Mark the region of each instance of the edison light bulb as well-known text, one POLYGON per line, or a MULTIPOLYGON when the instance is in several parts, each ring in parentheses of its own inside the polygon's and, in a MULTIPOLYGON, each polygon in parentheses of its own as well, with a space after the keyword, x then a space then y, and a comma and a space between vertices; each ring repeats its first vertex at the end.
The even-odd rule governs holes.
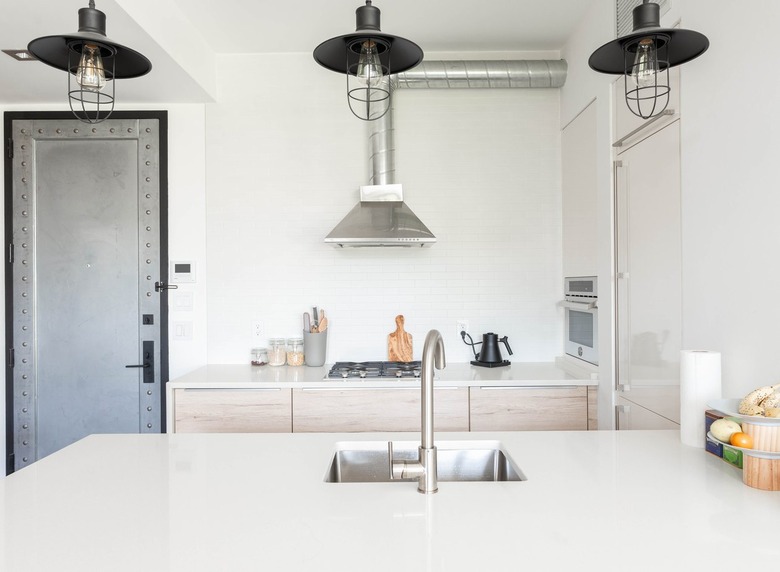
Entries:
POLYGON ((382 67, 377 49, 376 43, 372 40, 367 40, 362 43, 357 70, 357 77, 370 86, 377 86, 381 80, 383 75, 382 71, 382 67))
POLYGON ((105 85, 106 81, 102 59, 99 47, 92 44, 84 44, 82 48, 82 54, 78 66, 76 74, 76 81, 83 89, 91 91, 100 91, 105 85))
POLYGON ((632 65, 630 76, 637 87, 652 87, 655 83, 655 77, 659 70, 658 61, 658 56, 656 44, 652 38, 644 38, 638 44, 633 66, 632 65))

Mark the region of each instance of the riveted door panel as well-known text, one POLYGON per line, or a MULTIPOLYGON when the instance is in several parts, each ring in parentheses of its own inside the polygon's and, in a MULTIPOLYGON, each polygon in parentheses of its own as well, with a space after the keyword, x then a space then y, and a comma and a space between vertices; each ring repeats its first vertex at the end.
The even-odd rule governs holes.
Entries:
POLYGON ((10 469, 18 469, 93 433, 161 432, 164 423, 162 397, 163 372, 162 301, 153 284, 166 281, 160 202, 160 123, 159 119, 112 119, 89 127, 73 119, 23 119, 11 121, 12 172, 9 260, 12 288, 7 314, 12 321, 12 362, 8 372, 13 388, 13 436, 10 469), (155 316, 152 325, 143 325, 143 314, 155 316))

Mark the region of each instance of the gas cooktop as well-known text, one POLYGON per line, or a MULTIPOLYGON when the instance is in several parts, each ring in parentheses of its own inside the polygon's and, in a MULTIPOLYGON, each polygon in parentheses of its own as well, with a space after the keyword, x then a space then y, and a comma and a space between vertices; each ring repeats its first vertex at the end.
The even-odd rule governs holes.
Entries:
POLYGON ((380 361, 367 361, 365 362, 337 362, 333 364, 328 373, 326 379, 400 378, 418 378, 421 374, 421 361, 402 362, 380 361))

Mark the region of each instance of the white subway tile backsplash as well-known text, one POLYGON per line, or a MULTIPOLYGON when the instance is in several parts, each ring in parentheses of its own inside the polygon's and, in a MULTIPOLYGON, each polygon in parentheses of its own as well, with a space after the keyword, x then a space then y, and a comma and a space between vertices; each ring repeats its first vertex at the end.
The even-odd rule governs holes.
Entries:
MULTIPOLYGON (((302 313, 315 304, 326 310, 331 326, 327 360, 386 359, 386 336, 395 328, 394 317, 401 312, 415 341, 415 357, 419 357, 426 332, 433 327, 442 332, 450 361, 469 361, 473 354, 455 333, 456 319, 468 319, 475 342, 488 330, 509 336, 516 361, 551 361, 561 353, 562 317, 556 305, 561 296, 561 215, 559 102, 557 90, 419 90, 396 93, 396 180, 404 185, 405 201, 436 235, 439 242, 427 249, 333 249, 321 240, 358 201, 358 186, 367 183, 367 148, 365 126, 350 115, 342 99, 332 98, 333 108, 315 100, 309 90, 275 90, 252 85, 207 108, 209 361, 215 363, 246 362, 249 356, 251 319, 263 319, 268 337, 300 335, 302 313)), ((304 77, 311 75, 310 62, 287 57, 284 64, 304 77)), ((330 89, 343 91, 343 82, 334 77, 330 89)), ((225 59, 220 73, 237 73, 225 59)), ((257 57, 262 68, 272 56, 257 57)))

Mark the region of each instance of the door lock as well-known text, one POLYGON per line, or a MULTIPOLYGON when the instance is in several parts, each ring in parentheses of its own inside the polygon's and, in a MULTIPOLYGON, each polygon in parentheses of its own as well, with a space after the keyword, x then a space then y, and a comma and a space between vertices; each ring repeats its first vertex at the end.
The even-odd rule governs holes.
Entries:
POLYGON ((154 341, 143 341, 142 347, 144 363, 140 364, 133 364, 124 366, 127 368, 140 368, 144 369, 142 383, 155 383, 154 360, 154 341))
POLYGON ((160 292, 164 290, 177 289, 178 289, 178 285, 167 284, 163 282, 155 282, 155 290, 156 292, 160 292))

